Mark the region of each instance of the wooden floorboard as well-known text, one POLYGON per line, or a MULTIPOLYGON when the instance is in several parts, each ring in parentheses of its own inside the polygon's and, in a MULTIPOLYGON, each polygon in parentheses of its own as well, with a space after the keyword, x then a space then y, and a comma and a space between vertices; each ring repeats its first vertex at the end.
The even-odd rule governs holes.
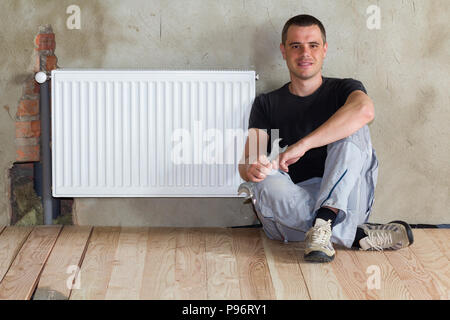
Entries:
POLYGON ((450 273, 449 256, 450 230, 434 229, 414 229, 415 242, 412 246, 400 250, 379 252, 352 250, 336 246, 336 257, 331 263, 323 264, 305 262, 303 258, 305 244, 301 242, 290 242, 286 244, 268 239, 261 229, 199 228, 155 228, 48 226, 31 227, 0 227, 0 299, 30 299, 34 295, 34 299, 198 299, 230 300, 251 299, 420 299, 450 299, 450 273), (68 281, 76 285, 71 291, 67 286, 68 281), (78 265, 79 281, 74 277, 78 265), (68 272, 69 265, 76 268, 68 272))
MULTIPOLYGON (((414 254, 410 247, 408 247, 394 251, 385 251, 384 253, 404 284, 408 289, 413 299, 425 299, 423 300, 440 299, 440 294, 432 278, 427 272, 418 258, 414 254)), ((412 245, 417 247, 417 242, 412 245)))
POLYGON ((368 296, 367 299, 396 300, 403 300, 412 299, 411 295, 395 270, 385 255, 383 251, 362 251, 358 250, 353 252, 364 275, 365 287, 368 296))
POLYGON ((66 300, 70 297, 71 288, 75 285, 79 285, 76 281, 83 256, 92 228, 87 226, 82 227, 72 226, 64 226, 46 263, 42 273, 35 293, 33 299, 36 300, 66 300))
POLYGON ((434 243, 433 250, 435 250, 435 246, 446 256, 449 261, 450 259, 450 229, 423 229, 424 232, 429 235, 432 239, 434 243))
POLYGON ((176 239, 176 251, 175 274, 175 299, 197 299, 202 300, 207 299, 206 263, 206 251, 205 236, 201 228, 181 228, 177 230, 176 239))
POLYGON ((300 267, 298 263, 298 256, 303 255, 305 247, 299 246, 293 242, 286 244, 282 242, 268 239, 261 231, 261 235, 272 282, 274 287, 275 295, 275 299, 292 300, 310 300, 308 289, 300 267))
POLYGON ((36 226, 32 231, 18 253, 7 273, 0 284, 0 299, 25 300, 30 299, 34 290, 43 267, 55 243, 62 226, 36 226))
POLYGON ((356 250, 348 249, 341 249, 337 251, 335 258, 332 262, 333 272, 341 287, 346 298, 349 299, 365 299, 370 300, 379 299, 379 295, 367 285, 367 275, 361 263, 358 259, 356 250))
POLYGON ((80 289, 73 288, 70 295, 69 299, 74 300, 84 299, 93 300, 103 300, 105 298, 113 267, 116 262, 115 257, 120 234, 120 227, 95 227, 92 233, 85 256, 82 263, 80 271, 80 289))
POLYGON ((173 228, 150 228, 147 243, 147 250, 142 282, 141 289, 140 299, 165 299, 163 300, 175 299, 175 273, 176 247, 177 229, 173 228))
POLYGON ((9 269, 17 254, 21 248, 23 244, 33 229, 33 227, 6 227, 0 235, 0 282, 2 280, 9 269))
MULTIPOLYGON (((348 299, 344 292, 344 290, 337 278, 333 266, 335 262, 327 263, 311 263, 304 260, 303 254, 298 256, 298 262, 301 268, 311 299, 316 300, 318 299, 323 300, 328 300, 333 299, 335 300, 348 299)), ((339 250, 336 254, 340 254, 339 250)))
POLYGON ((116 300, 139 299, 143 278, 147 247, 147 243, 149 228, 128 228, 122 227, 120 233, 111 276, 106 293, 105 299, 112 300, 116 300))
POLYGON ((228 228, 211 228, 203 230, 205 234, 206 252, 207 286, 208 299, 223 300, 237 300, 241 299, 241 295, 239 283, 239 276, 236 257, 233 250, 233 239, 232 230, 228 228))
POLYGON ((415 243, 411 246, 411 250, 421 263, 426 272, 430 275, 432 283, 437 290, 440 299, 450 300, 450 266, 448 258, 439 250, 433 250, 434 247, 434 243, 425 230, 414 230, 415 243))
POLYGON ((249 299, 253 300, 266 299, 275 299, 275 294, 265 253, 259 229, 233 229, 233 246, 237 262, 241 295, 242 299, 249 299))

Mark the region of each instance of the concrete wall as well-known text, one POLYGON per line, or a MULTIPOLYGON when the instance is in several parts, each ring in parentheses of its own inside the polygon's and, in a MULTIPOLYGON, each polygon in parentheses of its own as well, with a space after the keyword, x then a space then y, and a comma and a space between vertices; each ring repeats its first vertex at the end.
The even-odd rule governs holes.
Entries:
MULTIPOLYGON (((277 88, 289 80, 286 67, 278 48, 282 26, 287 19, 299 13, 310 13, 322 20, 328 32, 329 51, 324 68, 324 76, 353 77, 362 81, 375 103, 376 119, 370 126, 373 142, 380 160, 380 172, 372 220, 376 222, 403 219, 411 223, 449 223, 450 138, 449 77, 449 34, 447 22, 450 2, 446 0, 427 1, 349 0, 308 1, 258 0, 123 1, 1 0, 0 60, 0 96, 0 224, 7 224, 7 181, 5 173, 15 160, 14 135, 14 117, 24 78, 31 72, 33 41, 39 25, 51 24, 56 35, 56 52, 60 67, 123 68, 253 68, 261 75, 257 85, 257 94, 277 88), (81 30, 69 30, 66 26, 66 7, 76 3, 81 9, 81 30), (368 5, 377 4, 381 11, 381 29, 370 30, 366 25, 368 5)), ((140 198, 136 199, 76 199, 77 223, 100 225, 180 225, 191 226, 249 224, 255 222, 251 208, 238 199, 167 199, 140 198)))

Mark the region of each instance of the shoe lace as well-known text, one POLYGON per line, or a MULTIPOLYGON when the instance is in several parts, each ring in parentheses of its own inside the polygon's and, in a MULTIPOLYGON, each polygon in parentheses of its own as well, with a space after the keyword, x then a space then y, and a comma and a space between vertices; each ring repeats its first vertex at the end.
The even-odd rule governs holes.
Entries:
POLYGON ((383 232, 371 231, 368 235, 367 243, 373 248, 378 251, 382 251, 384 249, 382 248, 387 248, 391 246, 393 242, 392 237, 390 233, 383 232))
POLYGON ((314 226, 312 232, 312 237, 311 239, 312 243, 317 244, 322 246, 326 246, 328 243, 331 236, 331 221, 329 221, 325 224, 320 226, 314 226))

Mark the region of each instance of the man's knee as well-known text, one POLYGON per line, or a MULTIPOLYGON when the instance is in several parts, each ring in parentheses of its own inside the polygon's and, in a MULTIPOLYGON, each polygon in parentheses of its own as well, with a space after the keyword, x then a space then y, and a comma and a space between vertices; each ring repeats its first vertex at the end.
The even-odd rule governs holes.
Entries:
POLYGON ((282 201, 289 197, 289 195, 292 191, 293 183, 288 176, 281 173, 277 171, 273 174, 267 176, 264 180, 260 182, 255 185, 257 192, 260 196, 261 199, 269 199, 272 201, 282 201))
POLYGON ((366 125, 348 137, 337 141, 328 145, 326 150, 329 152, 336 148, 342 148, 342 145, 352 146, 356 146, 360 152, 366 153, 372 151, 372 146, 369 129, 367 125, 366 125))

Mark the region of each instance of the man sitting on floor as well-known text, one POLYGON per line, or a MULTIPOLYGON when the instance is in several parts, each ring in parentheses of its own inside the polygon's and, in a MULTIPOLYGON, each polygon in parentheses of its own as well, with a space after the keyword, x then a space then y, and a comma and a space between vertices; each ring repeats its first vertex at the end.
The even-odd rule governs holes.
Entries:
POLYGON ((400 249, 409 246, 413 241, 412 229, 406 222, 396 221, 386 224, 373 224, 367 223, 372 208, 378 171, 378 163, 375 151, 372 146, 368 125, 374 118, 374 106, 361 82, 353 79, 342 79, 323 77, 321 70, 328 46, 324 27, 320 21, 310 15, 298 15, 287 21, 283 29, 280 49, 289 71, 291 81, 275 91, 260 95, 254 100, 249 121, 249 136, 245 147, 244 160, 239 166, 239 173, 246 182, 238 189, 248 193, 251 197, 260 221, 267 236, 272 239, 298 241, 306 240, 305 261, 328 262, 333 260, 335 253, 332 242, 349 247, 358 247, 364 250, 400 249), (279 146, 269 144, 274 129, 278 131, 281 144, 290 147, 271 162, 264 154, 279 146), (255 150, 256 154, 251 154, 250 150, 255 150))

